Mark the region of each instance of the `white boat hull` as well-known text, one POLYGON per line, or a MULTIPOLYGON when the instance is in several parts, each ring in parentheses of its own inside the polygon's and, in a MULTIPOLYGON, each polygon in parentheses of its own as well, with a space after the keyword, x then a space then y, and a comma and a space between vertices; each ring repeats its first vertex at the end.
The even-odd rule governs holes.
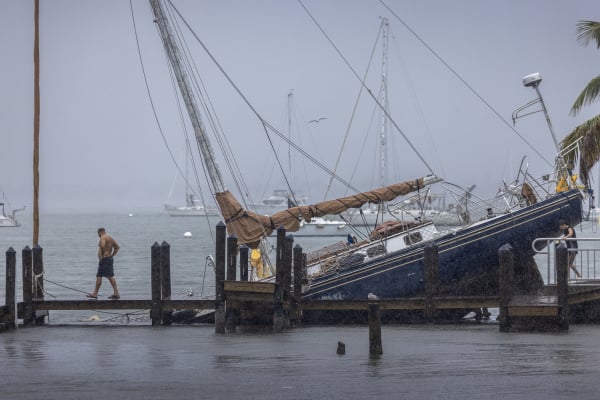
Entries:
POLYGON ((8 217, 0 215, 0 227, 16 227, 20 225, 14 220, 8 217))
POLYGON ((169 215, 175 217, 189 217, 212 216, 219 216, 219 212, 215 209, 207 209, 203 207, 173 207, 171 208, 167 207, 166 210, 169 215))

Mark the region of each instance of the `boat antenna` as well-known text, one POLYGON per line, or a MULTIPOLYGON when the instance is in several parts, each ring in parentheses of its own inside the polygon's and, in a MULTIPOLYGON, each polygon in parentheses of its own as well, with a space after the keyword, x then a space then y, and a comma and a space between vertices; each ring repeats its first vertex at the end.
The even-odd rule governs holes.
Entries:
POLYGON ((545 116, 553 141, 556 147, 557 152, 560 152, 560 148, 552 124, 539 88, 542 78, 540 73, 533 73, 522 78, 523 85, 526 87, 530 87, 534 88, 537 94, 537 98, 532 100, 514 111, 512 115, 513 125, 516 123, 516 119, 539 112, 543 112, 545 116), (519 112, 539 103, 542 109, 529 112, 519 116, 519 112))
POLYGON ((432 169, 398 125, 385 108, 373 93, 366 85, 366 84, 332 40, 315 18, 306 7, 301 0, 297 0, 298 2, 328 41, 342 60, 345 63, 352 73, 358 80, 385 115, 392 124, 402 136, 421 161, 432 175, 435 175, 432 169))

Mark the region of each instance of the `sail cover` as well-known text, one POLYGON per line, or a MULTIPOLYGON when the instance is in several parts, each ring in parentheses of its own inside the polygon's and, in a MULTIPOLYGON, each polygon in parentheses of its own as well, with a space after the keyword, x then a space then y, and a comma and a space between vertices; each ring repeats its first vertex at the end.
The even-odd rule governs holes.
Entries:
POLYGON ((292 207, 269 216, 260 214, 244 209, 234 196, 228 191, 216 193, 216 199, 226 224, 228 233, 237 236, 238 244, 243 244, 256 249, 262 237, 269 236, 272 232, 280 227, 284 227, 289 232, 296 232, 300 227, 300 220, 310 222, 313 217, 321 217, 327 215, 337 215, 351 208, 358 208, 367 203, 378 203, 392 200, 399 196, 416 191, 427 185, 442 180, 434 176, 428 176, 417 180, 398 183, 370 191, 332 200, 324 201, 311 205, 292 207))

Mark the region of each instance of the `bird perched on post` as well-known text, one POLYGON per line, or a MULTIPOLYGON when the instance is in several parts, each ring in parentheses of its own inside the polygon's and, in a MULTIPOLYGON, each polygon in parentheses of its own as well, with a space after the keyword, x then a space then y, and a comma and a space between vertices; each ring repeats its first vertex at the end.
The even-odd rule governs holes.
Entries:
POLYGON ((379 297, 376 295, 372 293, 369 293, 368 296, 368 300, 373 300, 371 301, 378 300, 379 300, 379 297))

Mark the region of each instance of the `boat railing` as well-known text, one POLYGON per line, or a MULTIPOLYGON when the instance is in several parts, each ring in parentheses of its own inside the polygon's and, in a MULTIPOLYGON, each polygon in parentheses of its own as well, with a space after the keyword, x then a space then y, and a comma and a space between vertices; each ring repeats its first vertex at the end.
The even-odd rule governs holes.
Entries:
POLYGON ((568 248, 568 254, 577 253, 573 263, 577 271, 581 274, 581 278, 577 277, 575 271, 569 268, 569 279, 585 282, 589 281, 600 280, 600 238, 578 238, 561 239, 555 238, 537 238, 532 243, 532 247, 536 254, 535 259, 546 285, 556 285, 556 248, 561 242, 570 241, 576 241, 579 248, 568 248))

